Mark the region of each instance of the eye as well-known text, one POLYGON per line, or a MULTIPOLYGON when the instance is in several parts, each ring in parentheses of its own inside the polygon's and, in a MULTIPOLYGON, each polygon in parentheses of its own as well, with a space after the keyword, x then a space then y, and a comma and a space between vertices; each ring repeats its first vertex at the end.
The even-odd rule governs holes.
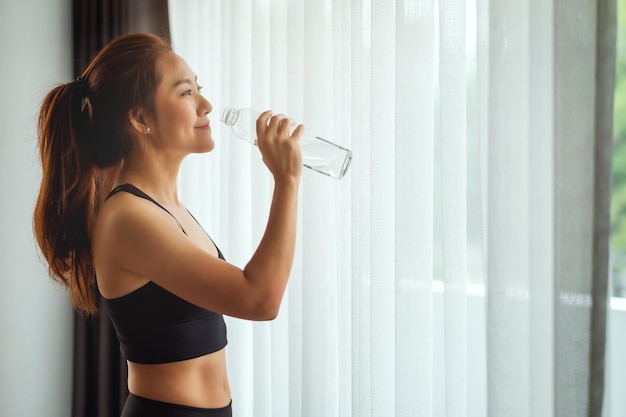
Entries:
POLYGON ((197 89, 199 93, 202 91, 203 87, 204 86, 198 85, 197 89))
POLYGON ((190 89, 186 90, 182 93, 183 97, 185 95, 190 95, 192 94, 192 90, 190 89))

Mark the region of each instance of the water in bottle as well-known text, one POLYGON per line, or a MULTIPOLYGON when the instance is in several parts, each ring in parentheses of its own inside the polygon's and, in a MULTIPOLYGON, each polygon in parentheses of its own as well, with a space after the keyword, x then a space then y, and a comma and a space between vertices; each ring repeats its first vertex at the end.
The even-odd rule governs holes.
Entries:
MULTIPOLYGON (((300 140, 303 164, 306 167, 336 179, 340 179, 344 176, 348 169, 352 158, 352 151, 333 143, 325 139, 315 136, 303 135, 300 140)), ((261 113, 256 110, 248 108, 237 109, 233 108, 225 108, 222 114, 221 121, 230 126, 235 136, 248 142, 254 144, 256 139, 256 121, 261 113)))

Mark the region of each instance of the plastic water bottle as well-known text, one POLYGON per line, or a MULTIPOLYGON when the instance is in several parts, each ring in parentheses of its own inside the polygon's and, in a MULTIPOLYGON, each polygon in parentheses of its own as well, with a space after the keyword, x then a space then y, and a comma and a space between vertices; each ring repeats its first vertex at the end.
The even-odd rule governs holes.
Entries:
MULTIPOLYGON (((347 171, 351 162, 352 154, 350 150, 335 144, 325 139, 313 136, 303 135, 300 140, 303 163, 304 166, 318 172, 329 176, 336 179, 341 179, 347 171)), ((254 145, 256 138, 256 122, 261 112, 250 108, 243 108, 239 109, 231 108, 225 108, 222 114, 221 121, 230 126, 235 136, 254 145)))

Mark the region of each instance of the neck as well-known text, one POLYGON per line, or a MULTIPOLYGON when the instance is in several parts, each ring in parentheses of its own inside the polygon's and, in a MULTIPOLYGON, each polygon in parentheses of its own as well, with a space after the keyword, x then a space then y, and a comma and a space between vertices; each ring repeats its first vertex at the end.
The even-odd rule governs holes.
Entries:
POLYGON ((150 155, 145 155, 131 152, 129 156, 126 158, 116 181, 116 185, 127 183, 133 184, 162 204, 169 205, 178 205, 177 184, 177 178, 182 158, 168 158, 154 154, 150 155))

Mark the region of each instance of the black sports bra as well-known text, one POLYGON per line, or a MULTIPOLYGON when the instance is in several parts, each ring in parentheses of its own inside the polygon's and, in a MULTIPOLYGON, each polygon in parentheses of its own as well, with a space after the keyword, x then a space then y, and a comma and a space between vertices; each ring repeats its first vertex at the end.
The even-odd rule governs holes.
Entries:
MULTIPOLYGON (((151 281, 126 295, 112 299, 101 298, 108 308, 110 317, 115 328, 122 352, 126 359, 133 362, 145 364, 154 364, 180 361, 194 358, 218 351, 225 347, 227 343, 226 327, 222 314, 203 309, 179 297, 151 281)), ((142 191, 130 184, 124 184, 114 188, 107 198, 120 191, 125 191, 152 202, 174 217, 170 212, 142 191)), ((223 254, 218 250, 219 258, 224 259, 223 254)), ((182 232, 186 233, 179 222, 182 232)))

